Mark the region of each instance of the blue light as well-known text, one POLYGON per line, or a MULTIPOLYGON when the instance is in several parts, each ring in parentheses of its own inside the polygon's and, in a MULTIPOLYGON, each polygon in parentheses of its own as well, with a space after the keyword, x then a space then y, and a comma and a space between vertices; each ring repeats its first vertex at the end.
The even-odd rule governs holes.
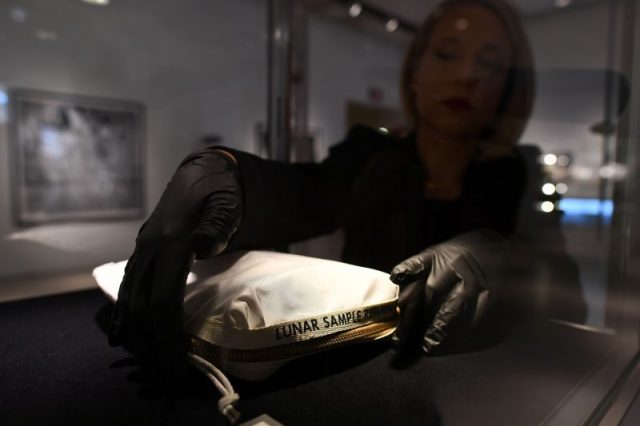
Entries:
POLYGON ((565 223, 586 224, 594 221, 598 216, 602 216, 606 223, 609 222, 613 213, 613 200, 601 200, 594 198, 565 198, 560 200, 558 208, 564 212, 562 221, 565 223))
POLYGON ((613 212, 613 204, 612 200, 606 200, 600 201, 599 199, 591 198, 565 198, 560 201, 559 206, 566 214, 573 215, 592 215, 596 216, 601 214, 606 217, 610 217, 613 212))
POLYGON ((4 91, 0 90, 0 105, 7 105, 9 100, 7 93, 4 91))

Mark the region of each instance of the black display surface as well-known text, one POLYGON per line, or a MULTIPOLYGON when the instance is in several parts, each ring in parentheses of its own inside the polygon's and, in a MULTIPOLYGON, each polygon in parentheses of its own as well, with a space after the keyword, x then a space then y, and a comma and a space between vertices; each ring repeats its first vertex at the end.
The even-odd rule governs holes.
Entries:
MULTIPOLYGON (((527 322, 517 326, 500 341, 484 347, 464 345, 437 356, 400 360, 388 340, 348 347, 296 360, 286 366, 270 380, 260 383, 247 383, 232 379, 241 398, 239 407, 245 421, 264 413, 286 425, 331 424, 399 424, 492 425, 503 424, 534 425, 551 419, 617 349, 615 337, 549 322, 527 322)), ((213 386, 196 372, 180 398, 170 400, 151 386, 146 385, 134 360, 123 349, 109 347, 99 324, 107 306, 103 295, 96 290, 10 303, 0 304, 0 340, 3 344, 0 359, 0 425, 41 424, 89 425, 100 424, 154 424, 198 425, 225 424, 217 411, 218 394, 213 386)))

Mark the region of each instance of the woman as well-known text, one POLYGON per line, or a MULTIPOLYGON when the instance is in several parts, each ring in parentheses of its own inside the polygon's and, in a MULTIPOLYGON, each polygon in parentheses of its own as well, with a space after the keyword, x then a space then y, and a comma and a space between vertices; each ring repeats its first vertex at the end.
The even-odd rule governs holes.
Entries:
POLYGON ((282 164, 227 148, 208 148, 184 159, 151 216, 142 227, 127 268, 112 321, 111 344, 127 340, 144 356, 157 358, 161 368, 169 368, 184 352, 181 324, 183 287, 194 253, 199 259, 235 249, 268 248, 301 240, 340 228, 345 229, 344 261, 390 271, 395 282, 406 286, 402 295, 403 318, 396 339, 401 344, 417 331, 423 336, 422 347, 427 353, 435 348, 457 327, 467 327, 478 320, 495 291, 504 239, 513 230, 525 178, 525 165, 514 149, 531 109, 534 82, 530 49, 516 15, 503 0, 447 0, 424 22, 408 52, 402 74, 401 94, 414 131, 400 142, 364 127, 355 127, 321 164, 282 164))

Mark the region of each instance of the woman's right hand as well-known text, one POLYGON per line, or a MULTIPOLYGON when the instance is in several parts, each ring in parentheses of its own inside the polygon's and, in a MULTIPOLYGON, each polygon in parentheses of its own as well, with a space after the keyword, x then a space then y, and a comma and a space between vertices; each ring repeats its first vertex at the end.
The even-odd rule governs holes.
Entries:
POLYGON ((449 240, 431 247, 397 265, 391 272, 390 279, 395 283, 403 286, 399 301, 401 317, 394 336, 394 341, 400 349, 410 346, 417 335, 421 335, 422 349, 427 354, 432 353, 452 334, 468 331, 480 322, 504 286, 504 282, 508 272, 508 241, 500 234, 490 229, 478 229, 457 236, 449 240))
POLYGON ((231 153, 211 147, 194 153, 185 158, 168 184, 157 206, 141 228, 136 239, 135 249, 127 264, 110 324, 109 341, 111 345, 124 344, 138 356, 160 371, 169 372, 182 366, 187 348, 183 332, 183 303, 186 280, 194 257, 203 258, 215 256, 225 249, 240 224, 243 210, 243 201, 237 162, 231 153))

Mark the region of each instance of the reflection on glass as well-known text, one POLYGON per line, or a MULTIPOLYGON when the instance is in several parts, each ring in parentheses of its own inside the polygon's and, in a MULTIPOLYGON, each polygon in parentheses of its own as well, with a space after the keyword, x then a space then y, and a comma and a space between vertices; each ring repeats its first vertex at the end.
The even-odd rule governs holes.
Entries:
MULTIPOLYGON (((624 365, 622 358, 609 362, 608 354, 626 354, 627 346, 617 346, 626 331, 637 345, 638 312, 631 274, 636 273, 638 71, 630 57, 639 51, 629 34, 636 31, 633 1, 311 2, 307 39, 301 42, 308 66, 299 66, 291 82, 308 104, 308 132, 294 142, 301 158, 347 164, 331 177, 340 181, 338 196, 328 201, 342 222, 322 229, 338 230, 333 236, 298 242, 291 250, 311 255, 335 258, 388 272, 410 257, 431 248, 431 263, 423 258, 422 290, 402 284, 419 307, 413 309, 420 331, 413 336, 432 356, 441 342, 442 356, 418 357, 417 364, 461 370, 452 363, 483 359, 491 368, 467 368, 497 380, 526 371, 531 382, 541 386, 538 396, 562 387, 557 384, 591 355, 609 366, 624 365), (471 256, 462 250, 474 245, 457 239, 468 232, 490 229, 508 240, 508 254, 487 243, 471 256), (460 329, 427 329, 443 305, 468 313, 460 329), (495 296, 496 303, 487 308, 488 327, 474 321, 484 301, 495 296), (342 158, 330 148, 343 140, 360 146, 342 158), (376 144, 395 144, 397 152, 368 156, 376 144), (513 361, 524 347, 544 361, 513 361), (543 332, 519 334, 522 324, 539 323, 543 332), (353 139, 348 131, 361 124, 371 131, 353 139), (471 287, 479 292, 473 300, 455 298, 471 287), (505 287, 485 278, 497 269, 505 287), (507 354, 498 367, 489 363, 492 359, 507 354)), ((79 1, 41 2, 30 0, 0 6, 5 22, 0 35, 0 127, 6 128, 11 104, 5 88, 34 89, 144 103, 148 112, 146 143, 140 165, 122 136, 132 125, 106 123, 108 118, 83 110, 41 105, 26 108, 22 127, 28 152, 23 168, 31 182, 43 184, 32 202, 46 214, 92 206, 129 205, 133 196, 122 182, 131 179, 130 170, 145 170, 145 204, 149 212, 158 201, 179 160, 205 144, 228 146, 243 151, 263 153, 268 71, 265 46, 267 2, 258 0, 112 2, 109 7, 93 7, 79 1)), ((12 209, 18 200, 1 193, 11 203, 0 211, 0 251, 7 254, 1 276, 25 276, 87 266, 75 257, 56 252, 56 256, 15 246, 53 236, 58 246, 79 252, 89 246, 78 242, 78 235, 87 235, 100 262, 128 256, 140 223, 92 223, 22 229, 15 222, 12 209)), ((600 367, 589 364, 550 406, 549 413, 579 393, 579 384, 600 367)), ((15 165, 13 136, 0 131, 2 171, 15 165)), ((446 398, 459 389, 448 377, 436 377, 446 398)), ((17 182, 8 172, 0 176, 0 188, 16 188, 17 182)), ((109 0, 83 0, 95 6, 109 6, 109 0)), ((471 388, 475 376, 456 377, 471 388)))

